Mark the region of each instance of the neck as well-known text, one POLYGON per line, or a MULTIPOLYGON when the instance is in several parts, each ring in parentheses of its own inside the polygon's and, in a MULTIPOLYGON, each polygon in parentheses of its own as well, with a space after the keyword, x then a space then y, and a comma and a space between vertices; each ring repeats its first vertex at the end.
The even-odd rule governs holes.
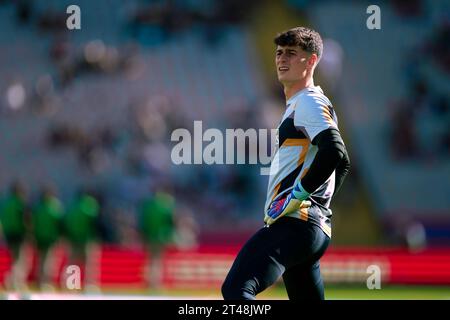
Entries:
POLYGON ((286 99, 287 100, 288 100, 294 95, 305 88, 314 86, 314 81, 312 77, 308 77, 297 82, 290 84, 284 84, 284 92, 286 99))

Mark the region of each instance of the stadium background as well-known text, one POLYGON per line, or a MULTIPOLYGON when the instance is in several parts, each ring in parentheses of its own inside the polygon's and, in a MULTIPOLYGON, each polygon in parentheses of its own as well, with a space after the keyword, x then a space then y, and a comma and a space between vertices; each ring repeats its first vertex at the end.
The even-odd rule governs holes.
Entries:
MULTIPOLYGON (((316 80, 333 101, 352 162, 352 171, 333 204, 333 241, 321 264, 329 299, 430 298, 450 298, 450 109, 449 104, 450 38, 449 4, 444 1, 378 1, 381 11, 381 30, 369 30, 366 26, 368 1, 215 1, 211 0, 173 1, 76 1, 54 0, 49 1, 3 0, 0 4, 0 187, 3 194, 17 178, 25 184, 28 202, 36 201, 41 186, 51 184, 66 208, 79 188, 90 188, 101 199, 96 248, 90 251, 87 267, 95 274, 96 292, 145 295, 149 297, 219 297, 221 283, 239 247, 262 223, 262 209, 267 177, 259 175, 259 165, 173 165, 170 158, 173 145, 169 135, 178 127, 192 130, 193 120, 203 120, 203 128, 275 128, 284 106, 282 91, 273 68, 273 37, 279 31, 298 25, 310 26, 323 34, 325 50, 316 80), (143 265, 152 255, 144 249, 139 232, 138 203, 162 185, 171 190, 176 204, 177 238, 163 255, 162 287, 148 288, 143 265), (382 290, 370 290, 366 288, 367 266, 377 264, 382 270, 382 290), (66 30, 67 6, 77 4, 81 9, 81 30, 66 30)), ((68 292, 59 285, 68 248, 63 240, 52 253, 54 269, 52 277, 57 292, 68 292)), ((2 284, 11 267, 11 253, 2 238, 0 250, 0 280, 2 284)), ((37 263, 32 241, 28 241, 30 268, 27 276, 31 292, 38 292, 33 286, 37 263)), ((285 298, 281 282, 263 296, 271 298, 285 298)))

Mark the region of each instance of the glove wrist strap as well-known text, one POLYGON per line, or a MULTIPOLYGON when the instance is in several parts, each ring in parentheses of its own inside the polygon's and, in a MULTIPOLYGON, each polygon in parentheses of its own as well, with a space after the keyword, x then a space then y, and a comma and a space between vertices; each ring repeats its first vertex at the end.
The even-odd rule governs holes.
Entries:
POLYGON ((302 186, 300 181, 299 181, 292 191, 293 194, 295 198, 302 201, 306 199, 310 196, 310 193, 305 190, 302 186))

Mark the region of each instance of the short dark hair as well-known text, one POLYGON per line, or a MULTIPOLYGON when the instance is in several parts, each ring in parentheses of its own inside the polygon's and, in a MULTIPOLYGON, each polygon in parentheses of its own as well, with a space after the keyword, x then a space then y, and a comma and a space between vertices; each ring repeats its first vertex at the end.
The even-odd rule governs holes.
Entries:
POLYGON ((274 42, 276 45, 283 46, 299 46, 303 50, 310 53, 315 53, 319 59, 322 55, 323 49, 323 44, 322 39, 319 33, 314 30, 304 27, 296 27, 280 33, 275 37, 274 42))

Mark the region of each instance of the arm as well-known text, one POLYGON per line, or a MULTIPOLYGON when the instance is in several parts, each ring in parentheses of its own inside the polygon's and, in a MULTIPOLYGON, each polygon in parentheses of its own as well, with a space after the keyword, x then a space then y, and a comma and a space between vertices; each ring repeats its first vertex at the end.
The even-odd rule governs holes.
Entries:
POLYGON ((340 189, 346 177, 350 170, 350 160, 347 151, 344 146, 345 153, 344 154, 342 159, 338 165, 335 172, 335 189, 333 195, 333 196, 337 194, 337 193, 340 189))
POLYGON ((322 185, 336 169, 336 181, 334 195, 339 190, 345 178, 349 171, 350 163, 346 148, 338 130, 331 128, 321 132, 313 139, 312 144, 318 146, 318 151, 312 164, 309 170, 300 183, 299 189, 303 189, 309 195, 322 185))

